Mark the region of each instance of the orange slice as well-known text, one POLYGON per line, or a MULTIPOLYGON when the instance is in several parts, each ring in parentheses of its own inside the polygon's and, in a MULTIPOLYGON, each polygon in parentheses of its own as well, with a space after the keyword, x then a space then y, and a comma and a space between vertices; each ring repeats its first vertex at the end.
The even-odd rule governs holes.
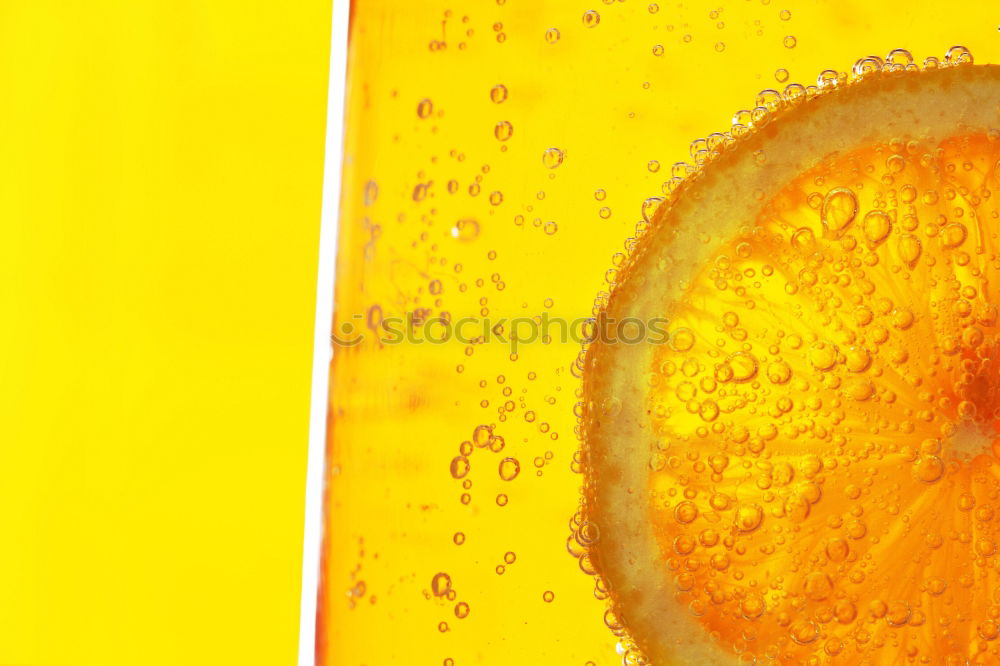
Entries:
POLYGON ((824 73, 817 88, 765 94, 751 128, 702 142, 705 165, 657 209, 616 278, 599 320, 605 334, 590 345, 583 360, 586 491, 578 534, 612 599, 607 622, 625 638, 627 664, 1000 664, 1000 350, 1000 67, 959 64, 921 69, 867 57, 848 77, 824 73), (641 343, 627 344, 621 322, 653 322, 665 317, 670 339, 660 344, 653 326, 641 343))

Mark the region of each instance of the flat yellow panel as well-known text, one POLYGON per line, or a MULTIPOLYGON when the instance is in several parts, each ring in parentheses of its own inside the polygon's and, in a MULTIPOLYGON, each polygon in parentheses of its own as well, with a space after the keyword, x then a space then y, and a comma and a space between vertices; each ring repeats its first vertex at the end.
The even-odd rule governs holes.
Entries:
POLYGON ((143 0, 66 2, 32 0, 0 3, 0 374, 0 664, 292 664, 296 653, 303 502, 329 43, 330 0, 288 2, 143 0))

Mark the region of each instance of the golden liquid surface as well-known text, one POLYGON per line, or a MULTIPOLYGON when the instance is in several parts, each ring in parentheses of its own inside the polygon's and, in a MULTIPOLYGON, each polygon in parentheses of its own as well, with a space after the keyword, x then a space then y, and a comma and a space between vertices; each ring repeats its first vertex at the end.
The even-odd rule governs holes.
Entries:
POLYGON ((603 594, 567 550, 568 524, 580 501, 576 402, 581 398, 573 366, 580 346, 554 337, 512 346, 498 341, 380 344, 374 338, 380 321, 473 318, 493 325, 519 317, 562 318, 571 322, 593 315, 594 300, 650 197, 661 196, 675 162, 690 160, 688 144, 696 137, 727 129, 734 110, 751 107, 756 92, 795 81, 811 84, 821 69, 848 67, 860 56, 906 46, 920 59, 962 42, 983 62, 997 62, 996 19, 985 8, 946 12, 929 2, 910 5, 905 18, 873 4, 784 2, 715 4, 528 2, 509 0, 502 4, 356 2, 352 10, 346 151, 334 326, 339 336, 367 335, 358 346, 338 348, 332 371, 327 506, 319 650, 324 664, 620 664, 615 638, 605 625, 603 594))

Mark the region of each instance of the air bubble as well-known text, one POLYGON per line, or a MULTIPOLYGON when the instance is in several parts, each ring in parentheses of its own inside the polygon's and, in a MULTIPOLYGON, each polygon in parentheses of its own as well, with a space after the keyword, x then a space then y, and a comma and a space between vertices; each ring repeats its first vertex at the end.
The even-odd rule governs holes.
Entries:
POLYGON ((944 463, 939 457, 931 455, 918 457, 913 466, 913 475, 915 479, 924 483, 933 483, 939 480, 944 474, 944 463))
POLYGON ((871 366, 872 360, 870 352, 863 347, 857 346, 851 346, 846 350, 844 363, 846 368, 851 372, 858 373, 866 371, 871 366))
POLYGON ((674 331, 669 340, 669 345, 674 351, 683 352, 690 350, 694 345, 696 340, 694 332, 687 328, 682 327, 674 331))
POLYGON ((450 471, 453 478, 458 479, 464 478, 470 470, 470 463, 468 458, 464 456, 457 456, 452 461, 450 465, 450 471))
POLYGON ((842 538, 837 537, 829 540, 826 545, 825 550, 828 558, 832 561, 837 563, 845 561, 848 557, 850 552, 850 548, 848 542, 842 538))
POLYGON ((815 641, 819 635, 819 630, 816 624, 808 620, 800 620, 791 624, 789 634, 793 641, 800 645, 806 645, 815 641))
POLYGON ((452 583, 451 578, 447 573, 439 572, 433 576, 431 583, 431 590, 434 596, 439 597, 445 596, 452 588, 452 583))
POLYGON ((378 184, 373 180, 368 180, 364 189, 364 206, 371 206, 376 200, 378 196, 378 184))
POLYGON ((947 225, 941 230, 940 235, 942 243, 946 248, 953 249, 960 247, 965 241, 968 235, 966 227, 962 223, 956 222, 947 225))
POLYGON ((501 84, 497 84, 490 90, 490 99, 495 103, 499 104, 504 102, 508 96, 508 91, 505 85, 501 84))
POLYGON ((778 360, 768 364, 766 374, 768 378, 772 383, 781 385, 786 383, 792 378, 792 371, 789 365, 783 361, 778 360))
POLYGON ((892 223, 890 217, 884 212, 880 210, 874 210, 867 213, 863 219, 862 228, 865 238, 870 248, 874 248, 886 240, 890 233, 892 228, 892 223))
POLYGON ((911 234, 905 234, 899 238, 897 249, 900 259, 911 269, 915 267, 922 253, 922 244, 919 238, 911 234))
POLYGON ((810 346, 808 357, 811 364, 816 370, 824 371, 828 371, 832 369, 836 363, 838 358, 838 351, 835 345, 831 343, 823 341, 819 341, 810 346))
POLYGON ((814 571, 806 576, 803 587, 804 594, 809 599, 813 601, 821 601, 829 598, 834 589, 833 582, 827 574, 819 571, 814 571))
POLYGON ((852 71, 855 78, 859 79, 871 74, 881 71, 883 68, 883 61, 878 56, 867 56, 855 62, 852 71))
POLYGON ((894 49, 888 53, 885 60, 886 65, 891 68, 899 67, 902 68, 906 68, 914 64, 914 57, 907 49, 894 49))
POLYGON ((948 49, 945 56, 945 63, 949 65, 973 64, 974 59, 969 49, 964 46, 956 45, 948 49))
POLYGON ((898 627, 904 625, 909 619, 911 615, 911 608, 906 602, 900 601, 896 601, 889 604, 886 612, 885 619, 889 625, 898 627))
POLYGON ((758 594, 750 593, 740 602, 740 611, 742 616, 747 619, 753 620, 762 616, 766 609, 766 604, 764 599, 758 594))
POLYGON ((824 231, 824 238, 839 239, 853 223, 858 211, 858 199, 852 190, 843 187, 831 190, 824 198, 821 211, 821 220, 824 231))
POLYGON ((510 124, 510 121, 504 120, 500 120, 493 129, 493 134, 497 139, 497 141, 505 141, 514 135, 514 126, 510 124))
POLYGON ((517 477, 520 471, 520 466, 519 461, 514 458, 508 457, 502 460, 499 465, 499 475, 502 480, 507 481, 512 481, 517 477))
POLYGON ((685 524, 691 523, 698 515, 698 508, 693 502, 685 501, 677 505, 674 512, 675 518, 678 523, 685 524))
POLYGON ((751 381, 757 376, 759 364, 756 358, 748 352, 736 352, 727 357, 726 362, 732 369, 732 381, 736 383, 745 383, 751 381))
POLYGON ((563 162, 564 158, 564 154, 562 150, 554 147, 550 147, 544 151, 542 160, 544 165, 545 166, 550 169, 554 169, 560 166, 563 162))
POLYGON ((651 197, 644 200, 641 211, 643 220, 647 223, 651 222, 654 214, 657 209, 664 200, 660 197, 651 197))
POLYGON ((804 227, 795 231, 790 240, 792 247, 801 252, 810 253, 814 251, 816 246, 816 239, 815 234, 812 229, 804 227))
POLYGON ((763 518, 763 510, 758 504, 744 504, 737 509, 735 521, 736 521, 736 527, 740 532, 747 533, 755 531, 761 525, 763 518))
POLYGON ((479 223, 473 219, 460 219, 451 230, 450 235, 457 240, 465 242, 470 242, 477 238, 480 232, 479 223))

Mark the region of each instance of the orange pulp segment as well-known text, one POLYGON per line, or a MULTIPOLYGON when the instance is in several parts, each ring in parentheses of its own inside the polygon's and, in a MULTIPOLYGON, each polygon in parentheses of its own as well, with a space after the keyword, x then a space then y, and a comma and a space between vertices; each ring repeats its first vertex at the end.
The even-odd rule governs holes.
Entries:
POLYGON ((583 421, 587 483, 583 514, 592 537, 589 555, 612 596, 611 624, 636 643, 631 658, 656 664, 1000 664, 1000 320, 1000 133, 1000 67, 964 65, 923 71, 876 71, 797 104, 782 102, 763 127, 729 145, 657 211, 614 283, 603 321, 669 319, 666 344, 594 341, 585 356, 583 421))

